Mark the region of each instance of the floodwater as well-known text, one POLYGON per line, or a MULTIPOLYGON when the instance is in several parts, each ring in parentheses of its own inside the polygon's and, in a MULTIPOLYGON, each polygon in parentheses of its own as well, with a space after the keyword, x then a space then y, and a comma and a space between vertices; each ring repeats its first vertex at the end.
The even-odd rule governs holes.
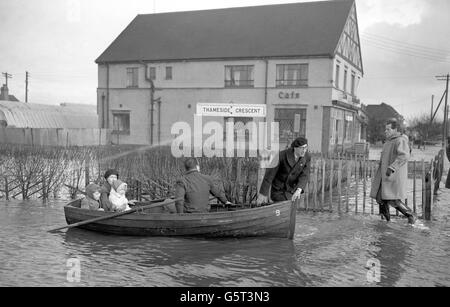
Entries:
POLYGON ((65 224, 62 201, 55 201, 45 204, 39 201, 0 201, 0 286, 450 286, 450 190, 446 190, 442 185, 433 208, 433 220, 428 222, 419 222, 417 227, 408 226, 405 219, 395 218, 388 225, 376 215, 347 213, 298 212, 295 240, 262 238, 209 240, 188 238, 126 237, 100 234, 79 229, 73 229, 50 235, 46 230, 65 224), (80 272, 79 281, 73 273, 73 264, 79 264, 80 272))

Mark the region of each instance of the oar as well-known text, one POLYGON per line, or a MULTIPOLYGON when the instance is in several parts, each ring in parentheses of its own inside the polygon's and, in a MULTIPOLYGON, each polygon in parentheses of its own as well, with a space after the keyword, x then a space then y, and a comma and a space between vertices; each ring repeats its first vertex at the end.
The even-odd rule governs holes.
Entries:
POLYGON ((113 218, 120 216, 126 215, 137 211, 161 206, 170 204, 183 199, 181 198, 177 198, 179 199, 175 199, 168 202, 164 202, 136 207, 130 210, 109 215, 95 218, 88 220, 76 223, 50 230, 47 232, 53 232, 57 231, 68 228, 67 229, 84 225, 113 218))

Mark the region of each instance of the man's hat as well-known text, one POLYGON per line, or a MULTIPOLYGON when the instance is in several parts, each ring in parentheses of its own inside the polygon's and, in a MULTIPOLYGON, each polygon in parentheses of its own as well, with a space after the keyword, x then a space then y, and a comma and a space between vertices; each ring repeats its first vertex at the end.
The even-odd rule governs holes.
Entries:
POLYGON ((298 137, 297 139, 292 142, 291 147, 294 148, 301 147, 307 145, 308 143, 307 139, 304 137, 298 137))

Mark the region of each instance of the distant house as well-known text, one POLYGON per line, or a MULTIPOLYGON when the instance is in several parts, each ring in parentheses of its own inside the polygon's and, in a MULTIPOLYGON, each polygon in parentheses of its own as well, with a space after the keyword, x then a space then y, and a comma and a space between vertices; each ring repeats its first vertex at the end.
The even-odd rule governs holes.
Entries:
POLYGON ((385 124, 388 119, 396 118, 395 119, 404 126, 404 117, 399 113, 391 106, 383 102, 379 105, 367 105, 366 110, 369 119, 368 124, 368 138, 371 143, 375 143, 384 139, 384 134, 385 124))
POLYGON ((112 129, 114 134, 120 135, 123 143, 134 144, 155 144, 173 139, 171 128, 175 122, 187 122, 192 128, 197 108, 202 103, 226 104, 231 109, 233 104, 262 105, 267 111, 263 118, 255 116, 239 117, 233 113, 204 119, 204 124, 211 119, 220 123, 257 121, 278 122, 280 146, 288 145, 297 136, 307 136, 311 150, 326 152, 348 147, 365 139, 366 116, 358 95, 358 85, 364 73, 360 44, 355 0, 310 2, 198 11, 138 15, 96 60, 98 67, 98 77, 97 99, 100 127, 112 129))
POLYGON ((399 122, 404 123, 404 117, 399 113, 391 106, 383 102, 379 105, 367 105, 366 110, 367 108, 367 112, 369 119, 385 121, 392 118, 396 118, 399 122))
POLYGON ((13 95, 9 95, 9 91, 7 86, 5 84, 1 87, 0 92, 0 100, 13 101, 20 101, 13 95))

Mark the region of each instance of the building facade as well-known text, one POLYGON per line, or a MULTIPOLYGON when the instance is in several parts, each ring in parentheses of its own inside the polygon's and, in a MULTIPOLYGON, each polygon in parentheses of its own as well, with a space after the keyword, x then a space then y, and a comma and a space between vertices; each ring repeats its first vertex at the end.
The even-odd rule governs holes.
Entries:
MULTIPOLYGON (((173 123, 182 121, 193 125, 198 103, 263 104, 267 107, 266 118, 239 118, 234 121, 266 120, 278 122, 281 147, 285 146, 298 136, 307 136, 311 151, 331 152, 344 149, 357 142, 364 142, 367 116, 358 98, 358 85, 363 75, 355 2, 351 1, 325 1, 255 7, 147 15, 138 15, 127 28, 96 61, 98 65, 98 107, 100 128, 112 128, 118 144, 152 144, 167 143, 174 139, 171 130, 173 123), (156 24, 160 27, 160 32, 151 31, 156 24), (192 33, 188 40, 183 37, 192 33), (211 27, 199 27, 206 24, 211 27)), ((210 120, 225 122, 233 118, 203 118, 203 124, 210 120)))

